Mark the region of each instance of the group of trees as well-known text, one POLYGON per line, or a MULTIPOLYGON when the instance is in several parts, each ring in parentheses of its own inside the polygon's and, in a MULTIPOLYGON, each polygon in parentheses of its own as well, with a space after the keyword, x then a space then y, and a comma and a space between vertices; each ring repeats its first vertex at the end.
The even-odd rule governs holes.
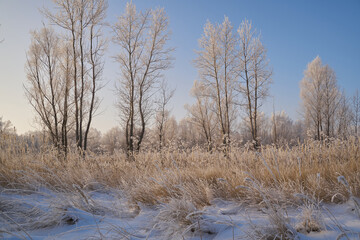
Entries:
POLYGON ((39 30, 32 32, 31 44, 27 53, 27 61, 26 65, 27 79, 25 86, 27 98, 37 114, 39 122, 47 131, 51 137, 54 146, 66 153, 68 146, 68 133, 73 130, 75 134, 75 143, 78 148, 85 151, 87 147, 87 140, 93 117, 99 105, 99 100, 96 95, 97 91, 101 88, 101 80, 103 68, 103 62, 102 57, 104 52, 105 42, 102 36, 101 28, 106 15, 107 3, 103 0, 55 0, 55 4, 58 12, 54 13, 45 8, 42 12, 51 23, 63 31, 56 32, 53 28, 46 26, 39 30))
MULTIPOLYGON (((108 3, 104 0, 54 0, 58 12, 54 13, 47 9, 41 10, 45 17, 61 31, 57 32, 49 26, 37 31, 33 31, 31 44, 27 53, 27 81, 25 85, 26 94, 30 103, 36 112, 39 122, 48 132, 55 147, 66 153, 68 146, 68 134, 75 134, 75 147, 86 152, 92 121, 100 102, 97 93, 102 86, 101 82, 104 63, 103 56, 106 44, 102 32, 108 3)), ((155 110, 153 106, 155 95, 160 90, 161 100, 158 104, 160 109, 159 118, 161 131, 163 123, 168 114, 165 108, 174 93, 167 88, 162 88, 163 72, 170 67, 172 60, 171 53, 173 49, 166 46, 170 36, 167 17, 163 9, 137 11, 134 4, 128 3, 124 12, 113 26, 113 41, 119 48, 119 52, 115 57, 121 71, 121 75, 117 90, 118 106, 126 139, 127 153, 130 155, 139 150, 146 131, 147 125, 155 110)))
POLYGON ((195 60, 195 65, 199 72, 200 81, 195 82, 192 92, 196 99, 196 103, 188 108, 194 122, 201 127, 210 147, 216 142, 213 135, 215 131, 219 131, 223 145, 228 147, 234 128, 235 121, 239 112, 244 112, 251 134, 254 147, 258 148, 260 144, 259 133, 259 120, 260 108, 264 100, 268 95, 268 91, 271 80, 272 72, 268 65, 268 61, 266 57, 266 50, 261 42, 260 35, 252 27, 251 23, 246 20, 241 23, 236 33, 234 32, 233 27, 226 16, 222 24, 213 24, 208 21, 204 28, 204 33, 199 42, 200 49, 195 60))
POLYGON ((305 123, 310 135, 311 136, 318 140, 323 140, 324 138, 337 137, 345 138, 351 134, 358 135, 359 109, 360 102, 358 90, 352 99, 350 99, 346 96, 345 92, 340 90, 337 81, 335 72, 331 68, 330 66, 323 64, 319 56, 317 56, 313 61, 309 63, 304 73, 304 77, 301 82, 301 90, 300 95, 302 100, 305 123))
MULTIPOLYGON (((167 43, 170 37, 170 33, 168 29, 168 20, 164 10, 160 9, 143 11, 137 11, 135 5, 130 2, 126 6, 125 12, 119 18, 117 22, 113 27, 115 35, 113 39, 114 43, 120 47, 120 53, 116 55, 116 60, 119 64, 121 71, 121 77, 120 82, 117 87, 118 97, 118 107, 125 133, 127 152, 129 154, 139 151, 146 132, 147 125, 154 112, 153 104, 154 102, 154 93, 158 88, 160 81, 163 77, 163 72, 170 67, 172 59, 171 54, 173 48, 168 48, 167 43)), ((167 88, 163 88, 159 91, 161 96, 162 114, 160 122, 165 118, 164 109, 172 94, 166 93, 167 88)), ((161 132, 162 122, 159 131, 161 132)))
POLYGON ((287 116, 285 112, 275 113, 268 117, 260 110, 269 92, 269 88, 272 81, 272 73, 260 35, 252 26, 251 22, 244 20, 236 31, 227 17, 220 23, 206 22, 193 65, 198 69, 199 80, 195 81, 190 93, 195 99, 194 104, 185 106, 189 115, 178 122, 171 116, 168 105, 174 93, 165 80, 164 72, 171 67, 173 59, 172 54, 174 49, 168 46, 170 35, 168 19, 163 8, 138 11, 132 2, 127 3, 125 10, 115 24, 111 25, 113 42, 118 50, 114 57, 121 71, 116 88, 117 107, 120 115, 121 126, 112 129, 103 135, 91 126, 94 117, 100 103, 98 92, 103 86, 101 81, 104 65, 104 53, 107 43, 102 32, 105 22, 107 7, 107 0, 54 0, 57 9, 55 13, 45 8, 41 12, 55 28, 46 25, 41 29, 31 32, 31 43, 28 51, 26 64, 27 80, 25 84, 26 96, 37 114, 37 119, 52 143, 59 151, 66 153, 70 145, 84 151, 89 150, 100 152, 114 153, 116 149, 121 149, 131 156, 142 148, 149 146, 159 149, 173 145, 186 147, 201 145, 211 151, 216 147, 227 151, 232 144, 248 142, 253 149, 258 149, 261 144, 278 144, 301 141, 308 135, 320 141, 327 137, 346 137, 350 134, 357 135, 360 118, 360 99, 358 91, 351 100, 338 87, 334 71, 327 65, 323 65, 320 58, 316 57, 308 66, 301 82, 301 97, 303 101, 304 121, 294 121, 287 116))
POLYGON ((4 134, 8 134, 12 132, 13 130, 11 122, 8 119, 7 121, 3 120, 3 118, 1 115, 0 120, 0 135, 4 134))

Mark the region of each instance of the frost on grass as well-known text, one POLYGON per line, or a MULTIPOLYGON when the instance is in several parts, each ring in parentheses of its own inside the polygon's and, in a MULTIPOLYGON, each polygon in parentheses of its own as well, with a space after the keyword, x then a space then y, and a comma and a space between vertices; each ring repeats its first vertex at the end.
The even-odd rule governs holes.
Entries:
POLYGON ((297 219, 296 230, 299 232, 306 234, 312 232, 320 232, 327 229, 324 220, 324 218, 322 212, 322 205, 321 207, 322 202, 304 194, 294 194, 294 196, 303 202, 298 209, 300 210, 300 214, 297 215, 297 219))
POLYGON ((290 149, 272 148, 262 150, 260 155, 250 151, 235 148, 227 158, 222 152, 205 152, 200 149, 189 151, 139 152, 134 162, 127 162, 125 156, 88 155, 85 159, 79 159, 78 155, 69 153, 69 160, 62 162, 57 161, 55 153, 50 152, 33 155, 4 155, 0 172, 0 179, 2 183, 0 199, 0 227, 4 232, 27 233, 42 239, 52 233, 61 233, 71 230, 66 236, 70 236, 74 239, 105 239, 112 235, 116 239, 126 238, 130 233, 150 239, 235 239, 245 232, 250 232, 245 239, 272 238, 293 239, 298 236, 310 239, 314 236, 331 235, 330 239, 334 239, 342 234, 344 239, 353 232, 360 232, 360 219, 358 214, 354 214, 359 208, 358 150, 360 145, 356 142, 346 145, 335 143, 329 147, 321 148, 317 142, 290 149), (302 204, 300 208, 296 208, 300 201, 298 197, 294 197, 294 193, 301 193, 305 196, 314 196, 322 201, 321 205, 302 204), (333 215, 326 209, 344 209, 350 205, 353 212, 336 211, 333 215), (75 231, 87 231, 84 238, 76 238, 75 231), (340 196, 342 201, 336 201, 339 205, 327 205, 331 200, 340 196), (250 208, 250 223, 244 217, 250 208), (216 204, 216 200, 220 200, 230 204, 216 204), (340 171, 346 178, 341 175, 335 183, 340 171), (41 198, 38 202, 35 198, 41 198))
POLYGON ((290 240, 291 239, 299 239, 298 233, 291 224, 290 220, 282 209, 277 206, 274 206, 270 209, 263 210, 269 220, 269 224, 265 226, 254 223, 250 220, 249 221, 250 228, 247 232, 247 236, 251 239, 273 239, 277 240, 284 239, 290 240))
POLYGON ((270 194, 267 193, 268 190, 262 187, 260 183, 255 179, 248 177, 245 181, 250 185, 249 187, 254 189, 254 191, 258 191, 262 198, 265 205, 263 211, 266 215, 270 224, 266 227, 255 224, 250 224, 251 229, 248 233, 248 237, 252 239, 290 239, 299 239, 298 233, 291 224, 283 208, 275 203, 269 198, 270 194))
POLYGON ((299 216, 298 215, 299 223, 296 224, 296 229, 297 231, 302 233, 319 232, 325 229, 325 226, 322 214, 320 208, 313 204, 306 204, 300 207, 301 212, 299 216))
POLYGON ((350 196, 350 200, 353 202, 354 206, 353 208, 356 215, 360 218, 360 199, 355 197, 353 194, 352 190, 348 182, 344 176, 339 176, 337 179, 339 183, 343 184, 347 190, 350 196))
POLYGON ((211 235, 216 234, 216 227, 213 226, 214 220, 204 215, 204 212, 196 208, 196 206, 190 201, 184 198, 180 199, 173 198, 167 203, 161 204, 158 214, 154 220, 155 223, 153 228, 161 232, 163 239, 186 239, 189 237, 195 237, 202 238, 202 236, 211 235))
POLYGON ((154 228, 161 231, 167 237, 174 239, 181 239, 186 233, 190 231, 195 232, 194 222, 195 223, 200 220, 201 214, 194 205, 194 204, 189 201, 185 199, 176 199, 172 198, 168 203, 163 203, 160 208, 159 213, 155 219, 155 223, 154 228))
POLYGON ((73 208, 69 207, 61 206, 54 206, 50 205, 46 206, 42 206, 35 203, 22 198, 14 199, 7 199, 1 196, 0 201, 0 222, 2 226, 2 229, 6 229, 8 231, 26 231, 46 228, 59 226, 68 224, 69 225, 73 225, 78 221, 78 217, 74 213, 73 208))
MULTIPOLYGON (((2 189, 0 196, 0 233, 6 233, 19 238, 26 235, 25 239, 30 238, 28 232, 37 231, 49 231, 50 229, 65 228, 72 226, 76 229, 78 224, 84 224, 84 219, 89 219, 93 223, 95 219, 108 218, 127 218, 136 216, 139 213, 135 210, 131 209, 131 205, 127 203, 126 199, 121 198, 119 191, 114 189, 102 193, 94 191, 86 191, 78 186, 74 185, 74 189, 68 192, 43 189, 37 191, 21 189, 2 189)), ((111 227, 112 231, 118 231, 119 227, 111 227)))

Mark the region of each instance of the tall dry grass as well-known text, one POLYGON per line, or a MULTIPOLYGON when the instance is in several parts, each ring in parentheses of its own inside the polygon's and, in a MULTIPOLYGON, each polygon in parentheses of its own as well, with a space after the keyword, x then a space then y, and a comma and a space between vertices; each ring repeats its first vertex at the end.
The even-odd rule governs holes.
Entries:
POLYGON ((109 187, 123 190, 132 203, 155 204, 165 202, 172 198, 190 200, 197 208, 207 205, 215 198, 239 201, 250 204, 256 204, 263 201, 263 196, 252 188, 246 178, 256 179, 261 187, 267 189, 266 196, 277 204, 291 204, 297 201, 293 194, 301 193, 326 202, 344 202, 350 197, 348 188, 336 180, 340 176, 344 176, 353 196, 360 197, 360 159, 359 155, 360 143, 359 139, 351 138, 345 141, 334 140, 325 144, 314 141, 309 141, 304 144, 290 148, 286 147, 276 148, 271 146, 263 147, 259 153, 241 148, 232 148, 227 157, 221 151, 211 153, 198 148, 183 150, 170 150, 141 152, 135 156, 134 161, 127 161, 125 154, 119 153, 112 155, 97 155, 89 153, 84 158, 75 152, 70 152, 67 159, 62 159, 54 149, 46 148, 39 152, 32 152, 25 146, 14 146, 11 138, 3 135, 0 144, 0 186, 9 189, 33 189, 44 187, 58 191, 79 191, 73 188, 78 185, 80 189, 90 190, 100 186, 104 188, 109 187))

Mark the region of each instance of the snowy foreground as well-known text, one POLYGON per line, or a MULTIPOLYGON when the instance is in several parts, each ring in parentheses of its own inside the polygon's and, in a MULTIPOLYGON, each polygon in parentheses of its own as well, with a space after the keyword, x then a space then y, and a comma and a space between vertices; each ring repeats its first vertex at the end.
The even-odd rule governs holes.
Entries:
MULTIPOLYGON (((83 190, 75 186, 76 191, 69 193, 52 192, 46 189, 38 189, 34 191, 16 190, 2 190, 0 197, 0 238, 5 239, 255 239, 260 237, 259 233, 271 232, 274 228, 268 213, 268 209, 254 206, 250 207, 233 202, 225 201, 219 199, 213 200, 212 205, 198 210, 189 202, 185 200, 175 200, 154 206, 147 206, 140 204, 131 204, 120 190, 99 190, 95 191, 83 190)), ((277 208, 281 213, 286 222, 287 229, 297 230, 294 236, 295 239, 360 239, 360 219, 357 215, 353 202, 350 201, 344 204, 330 204, 310 205, 306 208, 298 207, 277 208), (307 232, 304 225, 314 225, 311 231, 307 232)))

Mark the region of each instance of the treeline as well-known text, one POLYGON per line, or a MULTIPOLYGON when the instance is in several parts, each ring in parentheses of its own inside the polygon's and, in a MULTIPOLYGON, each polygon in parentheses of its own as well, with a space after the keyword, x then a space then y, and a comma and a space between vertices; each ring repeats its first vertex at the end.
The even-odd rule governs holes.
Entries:
MULTIPOLYGON (((220 131, 214 131, 219 126, 214 122, 212 138, 213 142, 210 147, 204 130, 192 116, 190 113, 178 122, 169 111, 165 111, 165 116, 161 131, 155 122, 149 128, 145 135, 142 145, 143 150, 150 151, 156 151, 176 149, 190 150, 194 148, 200 148, 211 151, 219 150, 224 151, 225 147, 222 143, 222 136, 220 131)), ((283 111, 267 116, 262 111, 259 115, 259 133, 258 138, 263 146, 270 145, 278 147, 287 147, 296 146, 310 139, 317 139, 317 130, 313 125, 309 125, 305 119, 294 121, 283 111)), ((0 117, 0 132, 1 146, 8 149, 11 144, 13 151, 22 152, 39 152, 53 146, 51 138, 46 130, 40 131, 31 131, 21 135, 16 134, 15 128, 11 125, 10 121, 3 121, 0 117)), ((346 103, 348 104, 345 109, 349 111, 345 120, 342 105, 338 110, 335 117, 336 121, 334 127, 334 135, 328 137, 325 132, 321 132, 321 141, 331 141, 336 138, 346 139, 352 136, 359 137, 358 126, 359 128, 359 115, 360 97, 357 91, 353 97, 347 99, 346 103), (342 128, 344 120, 348 124, 346 128, 342 128)), ((121 127, 114 127, 104 133, 94 128, 90 128, 88 139, 88 151, 105 154, 126 153, 127 149, 126 139, 124 131, 121 127)), ((248 121, 245 119, 236 123, 231 131, 232 142, 231 147, 245 147, 250 149, 254 149, 254 143, 248 121)), ((70 132, 69 137, 69 146, 76 147, 76 137, 74 132, 70 132)), ((342 95, 340 104, 344 104, 342 95)))
MULTIPOLYGON (((318 57, 308 64, 301 82, 301 91, 303 120, 294 121, 284 112, 273 112, 271 116, 265 116, 262 107, 268 97, 272 78, 272 70, 259 34, 248 20, 242 21, 238 28, 234 28, 227 16, 222 23, 207 22, 204 27, 194 61, 194 66, 198 71, 198 80, 194 82, 191 93, 195 100, 194 104, 185 106, 188 113, 184 119, 176 121, 169 110, 168 105, 175 92, 168 84, 164 74, 172 65, 174 48, 168 45, 171 36, 165 9, 153 9, 138 11, 132 2, 127 3, 125 10, 114 24, 105 23, 106 13, 108 5, 105 0, 54 0, 56 12, 44 8, 40 11, 49 21, 43 28, 32 32, 26 66, 27 80, 25 84, 26 95, 36 114, 36 119, 43 131, 31 133, 15 137, 28 146, 38 149, 49 144, 65 155, 70 148, 84 152, 88 151, 113 153, 117 150, 124 151, 129 157, 142 149, 185 148, 200 146, 209 150, 220 149, 225 152, 233 146, 245 145, 250 148, 257 149, 266 144, 285 145, 294 145, 308 138, 323 140, 340 137, 345 139, 351 135, 358 136, 358 125, 360 118, 360 98, 358 92, 352 98, 348 98, 338 85, 335 72, 318 57), (109 25, 111 29, 111 39, 117 50, 113 57, 118 64, 120 71, 116 88, 117 107, 121 121, 120 125, 103 134, 92 127, 93 119, 101 102, 97 92, 103 87, 102 76, 105 61, 104 54, 109 43, 102 30, 109 25)), ((0 133, 15 136, 15 132, 9 131, 9 123, 2 122, 0 133)))

